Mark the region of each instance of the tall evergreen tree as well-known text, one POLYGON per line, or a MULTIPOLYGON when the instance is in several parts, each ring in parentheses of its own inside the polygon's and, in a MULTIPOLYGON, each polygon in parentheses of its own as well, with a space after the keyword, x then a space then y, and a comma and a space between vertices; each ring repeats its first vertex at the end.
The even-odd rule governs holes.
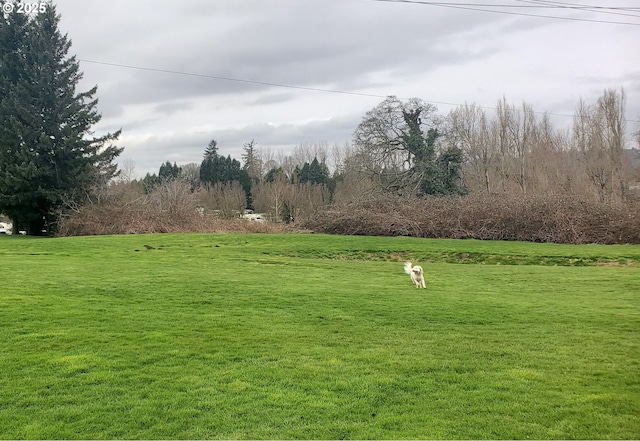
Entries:
POLYGON ((203 184, 227 183, 237 181, 241 184, 245 192, 248 208, 252 208, 251 184, 251 180, 247 171, 243 169, 240 162, 229 155, 226 158, 218 154, 216 141, 212 140, 205 151, 204 158, 200 167, 200 179, 203 184))
POLYGON ((320 163, 315 156, 311 163, 307 162, 301 167, 303 168, 296 167, 295 172, 298 182, 302 184, 306 183, 317 184, 328 184, 330 179, 328 168, 325 163, 320 163))
POLYGON ((213 138, 209 143, 207 148, 205 150, 204 157, 205 159, 210 158, 214 158, 219 155, 218 154, 217 141, 213 138))
POLYGON ((154 173, 154 174, 147 173, 141 181, 141 185, 143 190, 145 194, 149 194, 161 183, 161 179, 154 173))
POLYGON ((297 164, 294 170, 294 177, 293 181, 296 182, 301 183, 305 183, 309 181, 309 172, 310 164, 307 162, 304 164, 301 169, 297 164))
POLYGON ((59 18, 53 4, 47 4, 46 11, 28 17, 17 12, 0 16, 0 210, 13 219, 14 229, 24 229, 30 234, 41 234, 46 224, 53 222, 52 210, 62 204, 65 199, 76 199, 105 183, 117 174, 117 167, 112 161, 123 151, 110 143, 119 137, 119 132, 98 137, 92 137, 92 126, 100 121, 101 116, 97 111, 96 87, 86 92, 76 94, 76 87, 82 76, 76 58, 67 56, 72 42, 58 30, 59 18))
POLYGON ((159 171, 158 176, 161 181, 169 181, 177 179, 180 175, 182 169, 175 164, 175 161, 173 165, 169 162, 171 161, 167 161, 161 165, 159 171))
POLYGON ((218 154, 217 141, 212 139, 205 150, 203 160, 200 166, 200 181, 204 184, 212 184, 219 181, 219 177, 221 174, 221 158, 218 154))
POLYGON ((316 156, 310 164, 309 171, 309 181, 314 184, 327 184, 329 179, 329 173, 328 168, 325 163, 320 163, 316 156))

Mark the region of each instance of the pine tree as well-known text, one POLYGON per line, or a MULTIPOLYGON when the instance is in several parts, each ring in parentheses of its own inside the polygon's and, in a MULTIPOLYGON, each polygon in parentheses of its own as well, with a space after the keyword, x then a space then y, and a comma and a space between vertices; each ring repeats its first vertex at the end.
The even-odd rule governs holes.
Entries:
POLYGON ((58 31, 59 18, 53 4, 47 4, 47 10, 29 17, 15 12, 0 17, 0 210, 13 219, 14 229, 24 229, 30 234, 41 234, 46 225, 54 222, 53 210, 62 205, 65 200, 76 200, 96 187, 103 185, 117 174, 117 166, 112 162, 123 150, 110 144, 121 132, 92 138, 92 126, 100 121, 101 115, 96 111, 95 87, 85 93, 76 93, 76 87, 82 76, 76 58, 67 56, 72 42, 58 31))
POLYGON ((218 156, 217 140, 212 139, 209 143, 207 148, 205 150, 204 157, 205 159, 210 158, 214 158, 218 156))
POLYGON ((203 160, 200 166, 200 181, 204 184, 212 184, 219 181, 219 177, 221 173, 221 158, 218 154, 217 141, 212 139, 205 150, 203 160))
POLYGON ((224 157, 219 156, 205 156, 200 166, 200 181, 204 184, 213 184, 222 180, 222 175, 224 163, 224 157))
POLYGON ((321 164, 315 156, 313 160, 309 166, 309 181, 313 184, 327 184, 329 179, 329 174, 327 166, 323 163, 321 164))
POLYGON ((179 178, 182 168, 177 166, 178 165, 174 162, 173 166, 168 160, 165 163, 161 165, 159 171, 158 176, 161 181, 171 181, 179 178))
POLYGON ((229 183, 235 181, 239 182, 242 186, 245 192, 248 209, 252 207, 251 184, 251 180, 247 171, 243 169, 240 162, 229 155, 225 158, 217 153, 217 144, 213 139, 205 151, 204 158, 200 167, 200 179, 203 185, 220 183, 229 183))
POLYGON ((147 173, 141 181, 141 185, 143 190, 145 194, 149 194, 161 183, 161 179, 154 173, 154 174, 147 173))
POLYGON ((298 183, 303 184, 309 182, 310 178, 310 164, 307 162, 305 162, 301 169, 298 165, 294 170, 294 174, 298 183))
POLYGON ((297 166, 295 170, 295 174, 299 183, 302 184, 306 183, 317 184, 329 184, 330 178, 328 168, 325 163, 320 163, 315 156, 311 163, 307 162, 300 168, 297 166))

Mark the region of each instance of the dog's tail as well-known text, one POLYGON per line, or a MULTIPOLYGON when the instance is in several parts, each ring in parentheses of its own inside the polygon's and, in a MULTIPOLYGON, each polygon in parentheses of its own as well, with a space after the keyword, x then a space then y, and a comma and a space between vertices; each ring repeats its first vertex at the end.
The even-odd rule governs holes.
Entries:
POLYGON ((406 262, 404 266, 405 273, 410 275, 412 271, 412 263, 410 262, 406 262))

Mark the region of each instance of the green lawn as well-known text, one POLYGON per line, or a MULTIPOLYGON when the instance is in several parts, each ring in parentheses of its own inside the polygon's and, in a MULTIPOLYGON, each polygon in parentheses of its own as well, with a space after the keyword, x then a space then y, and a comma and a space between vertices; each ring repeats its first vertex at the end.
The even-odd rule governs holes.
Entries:
POLYGON ((640 246, 575 246, 542 244, 285 234, 281 235, 153 235, 65 238, 0 237, 0 438, 59 439, 188 439, 217 438, 392 439, 434 438, 447 439, 638 439, 640 435, 640 246), (427 290, 416 290, 403 272, 402 260, 412 258, 426 267, 427 290))

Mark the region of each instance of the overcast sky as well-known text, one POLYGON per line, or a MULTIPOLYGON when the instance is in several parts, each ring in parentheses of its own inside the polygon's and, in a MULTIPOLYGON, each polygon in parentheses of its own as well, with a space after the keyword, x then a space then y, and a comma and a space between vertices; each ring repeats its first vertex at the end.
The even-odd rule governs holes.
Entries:
MULTIPOLYGON (((446 6, 435 6, 432 1, 407 2, 358 0, 56 0, 61 29, 72 41, 71 54, 78 57, 84 76, 78 92, 98 85, 99 110, 104 118, 96 128, 98 134, 123 128, 118 145, 126 147, 118 162, 133 161, 138 178, 155 171, 167 160, 181 164, 200 161, 210 139, 217 139, 220 153, 240 159, 243 144, 255 139, 259 148, 288 153, 298 144, 343 144, 349 141, 362 116, 390 95, 406 98, 416 97, 435 104, 443 116, 458 105, 472 102, 491 109, 503 95, 512 104, 530 103, 536 111, 570 116, 581 98, 593 104, 606 88, 624 89, 627 96, 626 119, 631 130, 640 129, 640 87, 640 3, 636 0, 578 0, 546 2, 539 0, 449 0, 446 6), (618 8, 591 10, 561 7, 579 4, 618 8), (457 3, 469 5, 476 10, 449 7, 457 3), (515 14, 542 15, 546 18, 515 14)), ((554 115, 554 124, 571 124, 572 117, 554 115)))

